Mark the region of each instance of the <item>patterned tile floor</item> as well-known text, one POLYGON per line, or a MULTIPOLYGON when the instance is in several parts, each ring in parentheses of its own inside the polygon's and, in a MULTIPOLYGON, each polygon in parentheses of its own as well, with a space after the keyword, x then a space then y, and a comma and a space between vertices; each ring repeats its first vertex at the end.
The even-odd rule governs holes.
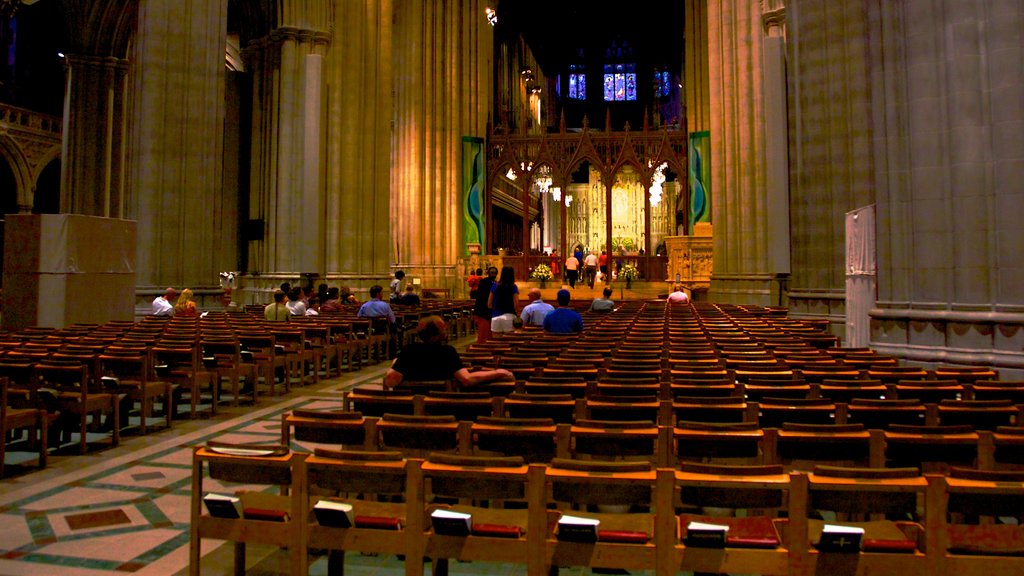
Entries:
MULTIPOLYGON (((302 388, 276 398, 264 398, 258 407, 225 408, 213 419, 175 421, 174 428, 139 436, 123 436, 121 446, 93 449, 86 455, 52 455, 49 467, 0 480, 0 576, 38 575, 85 576, 132 573, 138 576, 188 574, 191 448, 213 438, 235 442, 272 442, 279 438, 281 414, 295 407, 340 409, 342 390, 367 382, 379 382, 385 369, 383 364, 302 388)), ((346 556, 346 573, 358 576, 396 576, 404 573, 403 564, 394 557, 350 555, 346 556)), ((286 555, 271 549, 249 546, 247 573, 265 576, 289 573, 286 555)), ((205 540, 202 574, 230 574, 233 563, 232 547, 205 540)), ((452 563, 452 573, 511 576, 525 573, 525 567, 482 563, 452 563)), ((310 574, 326 574, 326 558, 312 562, 310 574)), ((579 574, 583 571, 562 569, 562 574, 579 574)))

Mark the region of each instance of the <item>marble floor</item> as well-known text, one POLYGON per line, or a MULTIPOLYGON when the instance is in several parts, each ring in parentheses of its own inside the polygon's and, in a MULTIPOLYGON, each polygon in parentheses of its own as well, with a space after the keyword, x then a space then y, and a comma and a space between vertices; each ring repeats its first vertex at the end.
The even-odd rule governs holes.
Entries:
MULTIPOLYGON (((272 398, 264 397, 258 406, 224 407, 215 418, 176 421, 172 429, 149 433, 145 436, 123 436, 120 447, 102 447, 107 438, 99 437, 88 455, 52 454, 47 469, 12 466, 7 478, 0 480, 0 576, 38 575, 89 576, 129 572, 140 576, 188 574, 190 480, 192 447, 213 439, 234 442, 273 442, 280 438, 280 415, 293 408, 340 409, 343 391, 353 386, 381 380, 386 365, 382 364, 301 388, 293 388, 289 394, 272 398)), ((396 576, 404 573, 403 563, 394 557, 350 555, 346 556, 346 574, 396 576)), ((247 553, 247 574, 266 575, 289 574, 286 555, 252 545, 247 553)), ((230 574, 233 563, 232 547, 216 541, 204 541, 202 575, 230 574)), ((511 576, 525 573, 524 567, 482 563, 452 563, 452 573, 511 576)), ((326 558, 312 560, 310 574, 327 574, 326 558)), ((563 574, 579 574, 580 570, 562 570, 563 574)), ((33 465, 31 454, 23 455, 33 465)))

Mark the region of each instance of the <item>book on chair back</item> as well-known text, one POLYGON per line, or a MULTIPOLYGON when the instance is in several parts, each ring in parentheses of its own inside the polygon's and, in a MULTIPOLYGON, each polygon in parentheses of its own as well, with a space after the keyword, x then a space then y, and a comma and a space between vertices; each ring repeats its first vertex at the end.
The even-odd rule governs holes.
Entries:
POLYGON ((238 497, 213 493, 209 493, 203 497, 203 501, 208 511, 211 516, 220 518, 239 519, 243 517, 243 512, 241 500, 238 497))
POLYGON ((600 520, 566 515, 559 517, 558 523, 557 538, 562 541, 592 543, 597 541, 598 531, 600 520))
POLYGON ((472 529, 472 515, 467 513, 460 512, 444 509, 436 509, 431 514, 431 522, 435 533, 438 534, 454 536, 465 536, 469 535, 472 529))
POLYGON ((349 528, 353 526, 355 522, 353 508, 351 504, 340 502, 325 500, 320 500, 313 506, 313 511, 318 523, 322 526, 344 528, 349 528))

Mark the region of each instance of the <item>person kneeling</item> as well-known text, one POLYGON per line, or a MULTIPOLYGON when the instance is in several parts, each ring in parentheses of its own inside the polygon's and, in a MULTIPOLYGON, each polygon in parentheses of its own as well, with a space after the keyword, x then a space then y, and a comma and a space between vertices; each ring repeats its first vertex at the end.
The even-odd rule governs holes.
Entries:
POLYGON ((494 381, 514 381, 515 377, 510 371, 501 369, 470 372, 463 364, 458 352, 453 346, 447 344, 447 325, 441 317, 435 315, 422 318, 417 325, 416 331, 420 341, 402 348, 392 365, 385 374, 383 385, 385 389, 392 389, 404 381, 452 380, 461 388, 467 388, 494 381))

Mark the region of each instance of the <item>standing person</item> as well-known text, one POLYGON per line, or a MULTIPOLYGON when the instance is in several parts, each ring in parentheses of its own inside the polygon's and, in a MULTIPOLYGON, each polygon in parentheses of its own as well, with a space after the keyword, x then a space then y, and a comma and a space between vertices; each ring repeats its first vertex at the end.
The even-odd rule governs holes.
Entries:
POLYGON ((577 259, 575 255, 570 255, 565 262, 565 267, 566 275, 570 288, 574 289, 578 278, 580 263, 579 259, 577 259))
POLYGON ((197 307, 195 302, 193 299, 193 292, 189 289, 185 288, 181 293, 174 306, 173 316, 194 317, 198 315, 197 307))
POLYGON ((477 295, 478 286, 480 281, 483 277, 481 268, 478 268, 468 276, 466 281, 469 288, 469 298, 475 300, 477 295))
POLYGON ((481 278, 478 285, 476 299, 474 306, 473 313, 477 329, 477 343, 483 343, 490 339, 491 335, 491 326, 492 310, 488 303, 490 296, 491 288, 494 283, 498 273, 497 268, 492 266, 488 268, 486 277, 481 278))
POLYGON ((445 343, 447 338, 447 326, 441 317, 433 315, 421 319, 415 328, 420 342, 404 347, 385 374, 383 385, 384 389, 391 389, 406 380, 416 381, 431 380, 453 380, 461 388, 471 387, 476 385, 494 381, 511 381, 515 379, 514 374, 505 369, 485 370, 471 372, 464 365, 455 348, 445 343))
POLYGON ((282 290, 276 290, 273 295, 274 302, 266 306, 264 310, 264 316, 267 321, 287 321, 291 315, 285 303, 287 296, 282 290))
POLYGON ((586 281, 589 287, 593 290, 596 277, 598 263, 599 259, 594 251, 591 251, 584 259, 586 281))
POLYGON ((171 302, 178 296, 176 291, 173 287, 168 287, 163 294, 154 299, 152 303, 152 309, 151 314, 155 316, 174 316, 174 304, 171 302))
POLYGON ((519 291, 514 279, 514 268, 506 265, 502 270, 499 280, 496 284, 492 284, 488 304, 493 309, 491 324, 491 333, 512 332, 515 328, 514 324, 517 312, 518 295, 519 291))
POLYGON ((402 282, 405 276, 404 271, 398 270, 394 275, 394 279, 389 283, 390 291, 390 301, 394 303, 398 301, 402 294, 401 290, 402 282))
POLYGON ((608 267, 608 257, 607 252, 603 250, 600 255, 598 259, 598 264, 602 279, 603 283, 608 283, 610 279, 608 275, 609 272, 608 267))
POLYGON ((544 320, 543 326, 545 331, 550 333, 561 334, 579 333, 583 331, 583 322, 579 313, 569 307, 570 297, 570 291, 563 289, 558 291, 557 296, 558 307, 547 315, 544 320))
POLYGON ((531 288, 528 292, 528 298, 531 302, 522 309, 521 316, 524 326, 543 326, 543 321, 547 314, 554 310, 553 306, 543 301, 540 288, 531 288))
POLYGON ((610 312, 614 310, 615 304, 613 300, 611 300, 612 291, 612 287, 605 287, 603 291, 603 296, 594 299, 589 310, 591 312, 610 312))
POLYGON ((560 260, 557 249, 553 249, 551 254, 550 267, 552 273, 552 277, 556 279, 561 279, 560 260))

